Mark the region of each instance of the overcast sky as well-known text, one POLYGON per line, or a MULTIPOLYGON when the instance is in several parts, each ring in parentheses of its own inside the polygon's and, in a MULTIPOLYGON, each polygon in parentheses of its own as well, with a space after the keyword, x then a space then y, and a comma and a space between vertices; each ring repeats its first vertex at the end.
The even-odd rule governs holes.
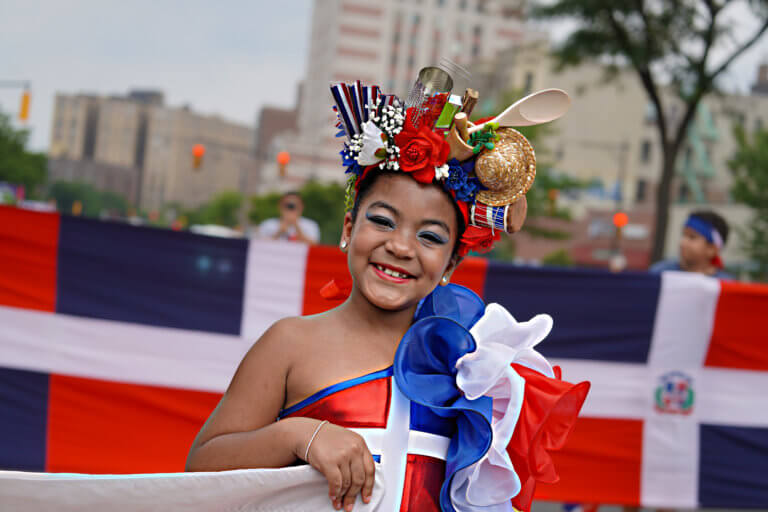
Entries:
MULTIPOLYGON (((226 118, 253 125, 259 108, 265 104, 293 106, 296 85, 305 71, 312 0, 225 0, 218 2, 195 0, 162 1, 135 0, 118 2, 110 0, 0 0, 0 80, 25 79, 32 81, 32 100, 29 126, 32 131, 31 148, 41 150, 48 147, 54 94, 58 91, 68 93, 123 94, 132 88, 157 88, 165 93, 167 103, 173 106, 189 103, 195 110, 205 113, 217 113, 226 118)), ((768 57, 768 40, 764 39, 758 47, 740 60, 727 78, 727 85, 745 92, 754 80, 758 61, 768 57)), ((17 114, 20 90, 0 89, 0 110, 17 114)), ((740 18, 746 28, 755 22, 744 11, 740 18)))

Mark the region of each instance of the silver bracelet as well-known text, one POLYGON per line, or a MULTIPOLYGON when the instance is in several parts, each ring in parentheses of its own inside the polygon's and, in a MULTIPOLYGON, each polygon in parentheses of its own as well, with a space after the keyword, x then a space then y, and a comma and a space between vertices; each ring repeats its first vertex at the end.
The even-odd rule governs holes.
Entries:
POLYGON ((311 445, 315 439, 318 434, 320 430, 325 424, 329 423, 329 421, 325 420, 324 420, 317 426, 307 445, 307 447, 305 451, 305 455, 304 459, 307 463, 308 461, 308 456, 311 445))

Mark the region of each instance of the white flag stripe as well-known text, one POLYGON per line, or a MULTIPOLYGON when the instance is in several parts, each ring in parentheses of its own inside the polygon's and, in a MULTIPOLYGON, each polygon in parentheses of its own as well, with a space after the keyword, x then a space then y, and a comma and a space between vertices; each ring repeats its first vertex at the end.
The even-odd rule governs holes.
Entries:
POLYGON ((661 286, 648 361, 650 366, 702 367, 705 358, 712 332, 716 308, 720 292, 720 282, 716 279, 698 274, 681 272, 664 272, 661 277, 661 286))
POLYGON ((649 371, 646 365, 631 363, 622 363, 568 359, 553 359, 550 364, 561 366, 564 380, 571 382, 579 382, 587 380, 591 382, 591 388, 580 414, 582 416, 610 418, 643 419, 652 405, 651 398, 647 392, 649 377, 649 371))
POLYGON ((768 427, 768 372, 761 371, 737 370, 706 367, 700 371, 700 377, 695 385, 695 411, 701 423, 751 427, 768 427))
POLYGON ((647 507, 665 507, 696 508, 698 499, 699 443, 699 430, 697 421, 693 418, 686 416, 667 414, 646 419, 643 430, 643 449, 641 487, 641 504, 647 507))
MULTIPOLYGON (((115 475, 89 475, 0 471, 0 502, 5 510, 16 510, 28 512, 49 512, 52 508, 59 512, 132 512, 160 510, 170 512, 268 512, 295 512, 334 511, 328 496, 328 483, 321 473, 307 465, 278 469, 259 469, 198 473, 115 475)), ((365 505, 359 498, 355 504, 355 511, 389 510, 380 506, 384 495, 384 482, 378 465, 371 502, 365 505)))
POLYGON ((249 241, 246 270, 246 276, 241 327, 241 336, 253 343, 274 322, 284 317, 301 315, 303 306, 304 285, 308 247, 304 244, 281 241, 255 241, 249 241))
POLYGON ((81 317, 0 306, 0 364, 4 367, 129 383, 218 392, 225 390, 239 362, 252 343, 236 336, 81 317))

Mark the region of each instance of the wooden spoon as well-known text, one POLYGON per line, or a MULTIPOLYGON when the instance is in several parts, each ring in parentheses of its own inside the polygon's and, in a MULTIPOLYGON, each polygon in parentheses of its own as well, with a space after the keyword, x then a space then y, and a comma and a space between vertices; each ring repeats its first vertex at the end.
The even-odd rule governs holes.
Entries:
MULTIPOLYGON (((530 126, 549 122, 559 118, 570 108, 570 98, 565 91, 558 89, 546 89, 531 94, 518 100, 493 119, 486 122, 497 122, 501 127, 520 126, 530 126)), ((468 129, 470 134, 482 129, 486 123, 482 123, 468 129)))

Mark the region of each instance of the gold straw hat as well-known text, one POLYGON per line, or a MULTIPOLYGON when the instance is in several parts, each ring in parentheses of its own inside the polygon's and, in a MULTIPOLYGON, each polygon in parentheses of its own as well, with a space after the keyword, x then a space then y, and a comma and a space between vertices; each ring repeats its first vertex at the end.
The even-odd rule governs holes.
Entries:
POLYGON ((476 200, 491 206, 502 206, 513 203, 528 191, 532 185, 536 174, 536 166, 535 153, 528 140, 517 131, 511 128, 504 127, 497 130, 499 138, 493 150, 483 151, 477 159, 475 167, 475 172, 481 183, 489 189, 478 192, 476 200))

